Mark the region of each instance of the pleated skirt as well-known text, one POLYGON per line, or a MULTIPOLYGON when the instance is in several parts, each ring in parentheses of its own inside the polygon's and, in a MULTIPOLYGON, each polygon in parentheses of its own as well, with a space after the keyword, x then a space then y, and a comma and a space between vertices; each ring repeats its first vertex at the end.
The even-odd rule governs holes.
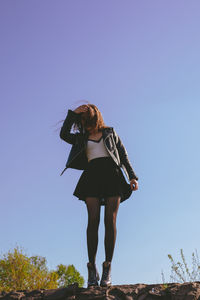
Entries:
POLYGON ((93 159, 89 161, 88 166, 83 172, 80 177, 73 193, 79 200, 85 201, 85 197, 98 197, 101 205, 106 205, 106 197, 113 196, 120 196, 120 203, 124 201, 130 197, 132 193, 131 187, 127 182, 120 168, 115 163, 111 157, 100 157, 93 159))

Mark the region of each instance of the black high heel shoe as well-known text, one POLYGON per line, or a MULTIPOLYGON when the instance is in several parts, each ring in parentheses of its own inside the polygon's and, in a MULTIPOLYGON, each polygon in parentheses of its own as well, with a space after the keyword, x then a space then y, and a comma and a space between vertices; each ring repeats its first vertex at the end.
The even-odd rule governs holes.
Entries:
POLYGON ((88 283, 87 281, 88 287, 93 286, 97 286, 99 285, 98 282, 100 278, 99 279, 99 274, 96 267, 96 264, 93 264, 90 262, 87 263, 88 271, 88 283))

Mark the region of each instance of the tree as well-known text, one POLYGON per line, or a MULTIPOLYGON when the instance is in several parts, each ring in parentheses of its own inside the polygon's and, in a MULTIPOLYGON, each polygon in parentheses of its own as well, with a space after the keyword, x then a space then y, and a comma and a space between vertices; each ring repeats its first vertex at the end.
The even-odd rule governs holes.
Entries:
POLYGON ((57 273, 59 278, 58 281, 59 287, 62 287, 67 286, 74 283, 75 282, 79 283, 79 286, 82 287, 83 287, 84 283, 84 279, 80 274, 75 268, 73 265, 68 265, 68 266, 61 264, 57 266, 56 274, 57 273))
POLYGON ((49 271, 47 267, 47 262, 45 257, 37 256, 28 257, 27 255, 23 253, 23 250, 17 247, 12 251, 8 251, 8 253, 4 254, 2 259, 0 259, 0 291, 4 291, 8 292, 12 290, 22 290, 45 289, 49 289, 56 288, 77 282, 81 288, 84 283, 84 279, 80 275, 73 265, 68 266, 61 265, 57 266, 57 271, 53 270, 49 271))

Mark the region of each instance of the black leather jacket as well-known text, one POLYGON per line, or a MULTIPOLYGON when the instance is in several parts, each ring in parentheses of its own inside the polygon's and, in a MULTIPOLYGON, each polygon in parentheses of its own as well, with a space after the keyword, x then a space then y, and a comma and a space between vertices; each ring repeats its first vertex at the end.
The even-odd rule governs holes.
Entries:
MULTIPOLYGON (((62 175, 67 168, 72 168, 81 170, 85 170, 88 164, 88 161, 85 150, 87 145, 88 133, 86 132, 79 132, 74 134, 70 133, 73 124, 79 114, 75 113, 74 111, 69 109, 66 117, 60 131, 60 138, 66 142, 72 145, 72 147, 67 160, 65 168, 60 175, 62 175)), ((103 129, 102 133, 104 144, 108 152, 113 159, 117 166, 123 169, 129 181, 134 178, 134 179, 139 180, 135 173, 129 161, 127 152, 118 135, 113 127, 108 127, 103 129)))

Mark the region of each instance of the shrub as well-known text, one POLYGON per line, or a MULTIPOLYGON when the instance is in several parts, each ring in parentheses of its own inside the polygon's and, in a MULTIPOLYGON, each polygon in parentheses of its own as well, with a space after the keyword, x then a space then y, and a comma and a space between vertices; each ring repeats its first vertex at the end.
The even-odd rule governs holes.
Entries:
MULTIPOLYGON (((171 263, 171 273, 170 278, 171 282, 177 282, 181 283, 188 282, 200 281, 200 262, 198 256, 197 250, 194 250, 196 251, 192 253, 192 264, 191 271, 189 268, 187 263, 186 262, 185 257, 183 251, 183 249, 180 249, 181 258, 182 262, 178 261, 179 262, 175 262, 171 254, 168 254, 168 257, 171 263)), ((162 276, 163 282, 165 281, 164 278, 164 274, 162 271, 162 276)))

